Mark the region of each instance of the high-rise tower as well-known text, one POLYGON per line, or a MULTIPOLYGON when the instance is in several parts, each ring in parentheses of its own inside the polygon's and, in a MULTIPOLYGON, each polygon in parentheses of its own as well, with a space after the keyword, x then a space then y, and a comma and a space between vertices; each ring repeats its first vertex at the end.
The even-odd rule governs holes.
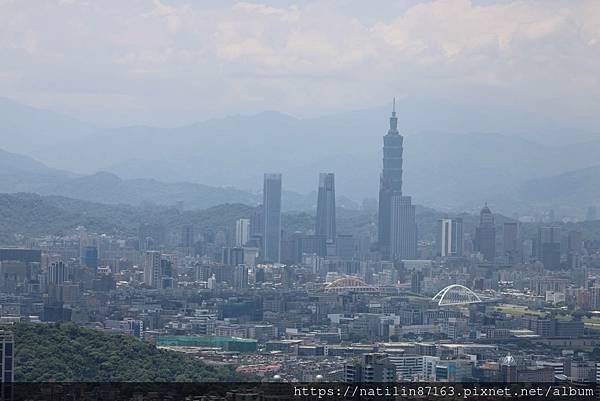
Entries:
POLYGON ((394 99, 392 115, 389 120, 389 130, 384 137, 383 156, 383 167, 380 179, 378 220, 378 241, 381 257, 386 260, 394 259, 402 255, 392 255, 392 249, 416 249, 416 232, 414 237, 415 244, 405 244, 400 247, 391 243, 394 236, 397 241, 406 239, 399 233, 405 233, 414 226, 414 217, 413 207, 410 203, 410 198, 402 199, 403 136, 399 134, 394 99), (398 226, 407 223, 403 228, 398 226), (407 217, 413 220, 406 221, 407 217))
POLYGON ((437 249, 437 254, 442 257, 463 257, 463 222, 462 218, 445 218, 438 220, 437 249))
POLYGON ((263 261, 272 262, 280 262, 281 236, 281 206, 282 184, 282 178, 281 174, 264 174, 263 201, 263 220, 264 224, 263 241, 263 250, 262 257, 263 261))
POLYGON ((336 216, 335 193, 334 173, 321 173, 319 177, 319 182, 317 208, 316 225, 315 231, 317 235, 325 236, 327 243, 334 243, 336 240, 336 216))
POLYGON ((480 252, 486 261, 493 262, 495 257, 496 250, 495 245, 496 235, 494 217, 486 203, 480 214, 480 224, 476 227, 475 240, 475 250, 480 252))

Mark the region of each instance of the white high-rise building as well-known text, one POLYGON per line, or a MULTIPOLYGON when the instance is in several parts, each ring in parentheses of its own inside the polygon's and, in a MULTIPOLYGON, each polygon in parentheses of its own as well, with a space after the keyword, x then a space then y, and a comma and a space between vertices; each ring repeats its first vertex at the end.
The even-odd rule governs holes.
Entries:
POLYGON ((250 227, 250 219, 243 218, 236 221, 236 235, 235 233, 236 245, 237 247, 241 247, 245 246, 248 241, 249 237, 250 227))
POLYGON ((463 224, 462 219, 452 219, 447 218, 438 220, 438 231, 437 242, 438 254, 442 257, 461 257, 463 254, 463 224))
POLYGON ((64 262, 58 261, 51 264, 48 269, 48 283, 53 284, 57 284, 55 285, 62 284, 68 280, 68 269, 64 262))

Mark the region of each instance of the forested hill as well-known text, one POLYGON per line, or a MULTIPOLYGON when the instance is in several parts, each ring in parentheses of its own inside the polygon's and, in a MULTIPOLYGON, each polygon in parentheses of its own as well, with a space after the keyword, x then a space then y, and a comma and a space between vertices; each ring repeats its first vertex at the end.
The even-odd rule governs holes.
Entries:
POLYGON ((254 207, 241 204, 225 204, 202 210, 182 211, 174 207, 152 206, 109 205, 55 196, 44 196, 28 193, 0 194, 0 243, 11 244, 14 240, 14 234, 22 234, 28 236, 48 234, 63 235, 82 225, 92 232, 111 234, 116 233, 135 235, 142 224, 161 224, 167 229, 178 230, 185 224, 192 224, 200 232, 205 229, 216 229, 234 226, 236 220, 242 217, 250 217, 254 207))
POLYGON ((129 336, 103 333, 95 330, 82 328, 73 323, 39 324, 20 323, 6 328, 14 332, 16 349, 15 360, 15 381, 20 382, 163 382, 184 381, 188 382, 223 381, 241 381, 246 378, 238 374, 230 367, 206 365, 190 356, 170 351, 162 350, 129 336))
MULTIPOLYGON (((150 205, 142 206, 118 205, 109 205, 56 196, 44 196, 28 193, 6 194, 0 193, 0 245, 10 245, 15 243, 15 234, 30 237, 45 235, 63 235, 71 233, 79 226, 84 226, 89 232, 137 236, 139 228, 143 225, 161 225, 171 238, 171 246, 179 241, 182 226, 189 224, 193 226, 196 233, 230 230, 234 227, 237 219, 251 217, 255 209, 251 206, 243 204, 224 204, 201 210, 180 210, 174 207, 150 205)), ((337 209, 337 226, 339 234, 372 235, 376 228, 376 211, 337 209)), ((436 237, 437 222, 444 214, 435 210, 418 206, 416 213, 419 239, 425 241, 434 241, 436 237)), ((305 212, 289 212, 282 215, 282 228, 286 233, 307 232, 314 228, 314 214, 305 212)), ((551 223, 562 227, 565 233, 572 230, 581 231, 588 240, 600 240, 600 220, 575 223, 551 223)), ((464 213, 459 215, 464 220, 464 233, 472 235, 479 220, 478 215, 464 213)), ((521 225, 524 238, 532 238, 537 227, 537 223, 525 223, 521 225)), ((510 219, 496 213, 497 235, 501 237, 502 224, 510 219)))

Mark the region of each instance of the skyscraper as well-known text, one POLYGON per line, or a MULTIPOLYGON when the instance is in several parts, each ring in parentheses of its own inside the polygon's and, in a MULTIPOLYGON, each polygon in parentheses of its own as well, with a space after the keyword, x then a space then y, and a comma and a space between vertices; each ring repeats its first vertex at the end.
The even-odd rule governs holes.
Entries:
POLYGON ((510 222, 505 222, 503 226, 503 248, 504 254, 507 258, 509 263, 515 263, 521 260, 522 245, 519 241, 519 225, 517 221, 512 221, 510 222))
POLYGON ((437 252, 440 257, 461 257, 463 254, 463 222, 461 218, 454 218, 452 219, 447 218, 438 220, 437 252))
POLYGON ((186 255, 191 255, 194 247, 195 238, 194 233, 194 228, 192 224, 187 224, 182 227, 181 240, 181 245, 186 255))
POLYGON ((234 288, 239 289, 243 289, 248 288, 248 268, 245 264, 240 264, 234 267, 234 288))
POLYGON ((380 179, 379 202, 378 225, 378 240, 380 252, 383 259, 389 260, 390 258, 392 207, 392 196, 396 195, 401 196, 402 192, 402 168, 403 138, 399 133, 397 126, 397 118, 395 110, 395 102, 389 122, 390 126, 388 132, 384 137, 383 158, 383 167, 380 179))
POLYGON ((281 205, 282 183, 282 178, 281 174, 264 174, 263 201, 263 219, 264 223, 262 260, 269 262, 280 262, 281 235, 281 205))
POLYGON ((1 374, 0 383, 12 383, 14 380, 14 336, 12 332, 3 330, 0 330, 0 368, 1 374))
POLYGON ((491 211, 488 207, 486 202, 486 204, 480 213, 480 221, 479 225, 476 229, 475 240, 475 250, 480 252, 483 256, 484 260, 491 262, 493 262, 495 257, 496 251, 495 243, 496 235, 494 217, 491 211))
POLYGON ((336 240, 336 213, 334 173, 321 173, 319 177, 319 181, 317 207, 316 226, 315 231, 316 235, 325 236, 327 243, 334 243, 336 240))
POLYGON ((250 231, 250 219, 243 218, 236 221, 235 246, 240 247, 245 246, 249 239, 250 231))
POLYGON ((390 260, 397 261, 407 259, 417 259, 417 232, 415 206, 412 204, 410 196, 401 196, 396 193, 391 197, 390 252, 390 260))
POLYGON ((161 256, 160 265, 160 276, 159 281, 156 287, 161 289, 172 288, 173 286, 173 274, 172 261, 168 259, 163 259, 161 256))
POLYGON ((397 128, 397 120, 394 98, 393 110, 389 122, 389 132, 384 136, 383 157, 383 167, 380 179, 378 220, 378 244, 382 259, 386 260, 403 259, 416 259, 416 248, 417 240, 416 235, 415 208, 411 201, 411 197, 402 197, 402 171, 403 139, 397 128))
POLYGON ((98 248, 95 246, 87 246, 84 248, 83 261, 84 266, 85 266, 95 271, 98 269, 98 248))
POLYGON ((536 255, 538 260, 541 261, 546 269, 552 270, 560 268, 561 250, 561 246, 560 242, 561 238, 560 227, 556 226, 540 226, 538 229, 538 233, 536 241, 536 255))
POLYGON ((51 264, 48 269, 48 283, 58 285, 63 283, 68 280, 68 269, 63 261, 58 261, 51 264))
POLYGON ((160 284, 159 282, 161 275, 161 256, 160 252, 156 251, 147 251, 145 255, 144 268, 144 284, 150 287, 154 288, 158 288, 160 284))

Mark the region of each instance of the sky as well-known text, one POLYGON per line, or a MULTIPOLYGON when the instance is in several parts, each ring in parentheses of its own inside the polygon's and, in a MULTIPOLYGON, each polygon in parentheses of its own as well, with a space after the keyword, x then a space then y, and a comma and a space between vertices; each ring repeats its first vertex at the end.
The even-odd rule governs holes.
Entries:
POLYGON ((484 107, 513 108, 586 121, 597 127, 600 109, 600 0, 429 0, 343 0, 244 2, 224 0, 191 1, 145 0, 0 0, 0 96, 110 126, 138 124, 175 126, 215 117, 275 110, 303 118, 380 106, 392 98, 473 99, 484 107))

